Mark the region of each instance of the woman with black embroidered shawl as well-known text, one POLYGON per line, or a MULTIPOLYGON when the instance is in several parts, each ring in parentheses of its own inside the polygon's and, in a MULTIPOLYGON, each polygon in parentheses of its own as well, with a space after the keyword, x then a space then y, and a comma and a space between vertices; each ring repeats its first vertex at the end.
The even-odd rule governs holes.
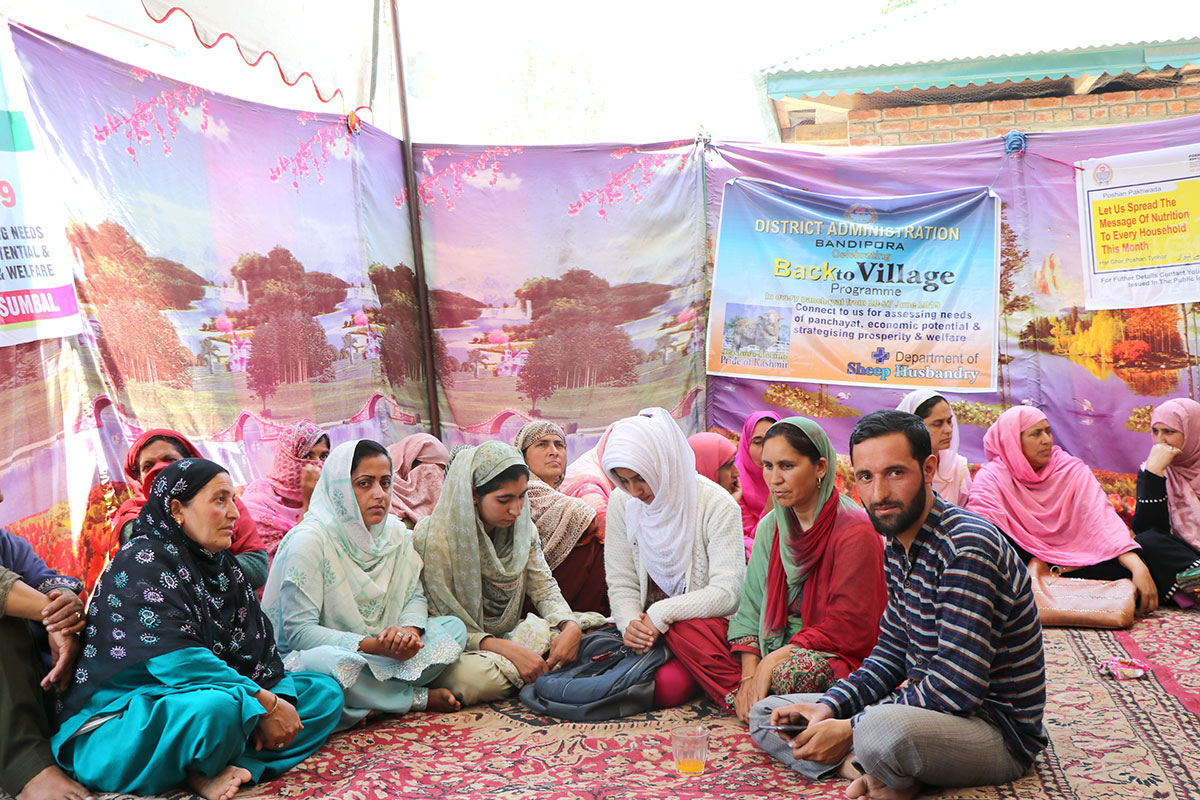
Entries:
POLYGON ((242 569, 227 550, 238 515, 232 483, 225 469, 205 459, 191 458, 172 463, 154 479, 135 525, 134 537, 121 548, 96 586, 82 639, 83 651, 64 702, 61 727, 50 743, 59 762, 85 785, 107 792, 158 795, 183 784, 209 800, 230 800, 242 784, 276 776, 318 750, 339 719, 342 690, 333 678, 312 673, 286 673, 276 649, 273 632, 242 569))

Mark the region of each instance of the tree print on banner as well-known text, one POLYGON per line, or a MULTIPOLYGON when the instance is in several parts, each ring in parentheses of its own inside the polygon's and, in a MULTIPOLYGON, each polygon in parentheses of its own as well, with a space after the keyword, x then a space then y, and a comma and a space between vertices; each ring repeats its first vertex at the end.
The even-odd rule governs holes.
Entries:
POLYGON ((568 430, 571 448, 587 448, 610 421, 651 405, 671 409, 686 429, 696 429, 704 378, 694 345, 705 304, 703 219, 698 206, 700 170, 693 141, 643 146, 416 148, 418 188, 436 348, 444 341, 449 365, 458 367, 452 386, 440 377, 443 427, 452 443, 508 434, 507 427, 534 416, 554 420, 568 430), (579 214, 590 205, 602 214, 579 214), (646 357, 661 342, 661 355, 646 357))
MULTIPOLYGON (((373 264, 368 274, 382 306, 374 313, 376 321, 383 327, 382 342, 382 361, 385 378, 394 386, 400 386, 410 381, 424 380, 424 358, 413 271, 403 263, 389 268, 381 264, 373 264)), ((453 386, 454 372, 460 365, 448 356, 444 340, 441 335, 435 332, 433 341, 435 366, 439 382, 445 386, 453 386)), ((438 308, 437 298, 431 294, 431 302, 438 308)))
POLYGON ((517 390, 531 401, 531 413, 536 412, 537 400, 551 397, 558 389, 587 388, 598 386, 627 387, 637 384, 636 366, 640 360, 633 349, 629 335, 611 324, 596 322, 587 324, 567 326, 535 341, 529 349, 528 358, 517 379, 517 390))
POLYGON ((338 355, 337 350, 327 342, 324 330, 317 322, 294 307, 284 307, 280 312, 270 317, 267 322, 257 327, 251 340, 251 353, 247 369, 249 387, 262 402, 262 413, 268 414, 267 402, 281 384, 307 383, 311 381, 329 384, 334 378, 333 364, 338 355))

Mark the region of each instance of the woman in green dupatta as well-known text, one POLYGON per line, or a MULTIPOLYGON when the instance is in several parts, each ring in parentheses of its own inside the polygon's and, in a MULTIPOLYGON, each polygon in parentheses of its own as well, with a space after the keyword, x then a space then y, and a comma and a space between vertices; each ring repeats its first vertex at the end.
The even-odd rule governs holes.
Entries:
POLYGON ((458 709, 458 701, 444 689, 427 689, 429 682, 460 657, 467 637, 465 627, 455 616, 429 617, 421 582, 422 563, 413 546, 412 535, 398 517, 389 514, 393 465, 387 451, 378 443, 367 439, 342 443, 332 451, 324 465, 304 518, 285 535, 276 553, 263 596, 263 607, 277 634, 286 669, 318 672, 338 679, 345 697, 339 728, 348 728, 376 711, 401 715, 411 710, 449 711, 458 709))
POLYGON ((766 433, 763 446, 763 472, 773 505, 758 525, 738 611, 730 622, 728 636, 734 654, 741 659, 742 678, 731 702, 740 720, 746 722, 751 706, 770 694, 822 691, 858 667, 874 646, 886 601, 882 543, 863 509, 839 492, 835 484, 836 451, 818 423, 798 415, 775 423, 766 433))
POLYGON ((508 444, 493 441, 459 451, 451 462, 441 496, 431 515, 416 524, 415 545, 425 564, 424 583, 431 613, 458 617, 467 626, 467 652, 431 685, 448 689, 466 705, 507 697, 545 672, 570 662, 576 657, 582 630, 554 579, 542 551, 540 539, 525 500, 530 473, 520 453, 508 444), (531 614, 522 621, 522 607, 527 595, 540 616, 531 614))

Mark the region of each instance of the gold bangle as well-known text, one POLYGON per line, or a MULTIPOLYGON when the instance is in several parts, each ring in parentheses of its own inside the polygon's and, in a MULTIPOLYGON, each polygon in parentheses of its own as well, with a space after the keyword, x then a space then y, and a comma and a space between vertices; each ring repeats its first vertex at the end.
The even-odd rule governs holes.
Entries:
POLYGON ((280 700, 280 696, 277 694, 275 694, 275 703, 268 712, 267 710, 266 716, 269 717, 275 712, 279 705, 280 700))

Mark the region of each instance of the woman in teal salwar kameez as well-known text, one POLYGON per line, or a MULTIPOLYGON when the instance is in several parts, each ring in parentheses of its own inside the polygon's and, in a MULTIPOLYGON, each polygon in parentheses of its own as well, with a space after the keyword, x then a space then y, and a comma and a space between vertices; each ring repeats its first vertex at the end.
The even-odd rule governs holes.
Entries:
POLYGON ((413 546, 413 533, 391 513, 393 466, 388 451, 375 441, 365 439, 339 444, 327 458, 304 518, 285 536, 278 549, 264 590, 263 607, 276 632, 286 668, 311 670, 334 676, 344 688, 345 704, 339 728, 346 728, 364 719, 373 711, 403 715, 411 710, 452 711, 461 707, 449 689, 428 689, 428 685, 460 658, 467 640, 467 627, 456 616, 429 617, 421 581, 422 561, 413 546))
POLYGON ((229 476, 222 467, 204 459, 186 459, 168 466, 154 482, 131 537, 108 566, 93 594, 74 681, 63 700, 62 725, 50 742, 56 757, 83 784, 102 791, 148 795, 160 794, 183 785, 211 800, 229 800, 242 784, 278 775, 318 750, 338 720, 343 693, 334 679, 315 673, 285 673, 270 626, 244 573, 227 550, 238 513, 229 476))

